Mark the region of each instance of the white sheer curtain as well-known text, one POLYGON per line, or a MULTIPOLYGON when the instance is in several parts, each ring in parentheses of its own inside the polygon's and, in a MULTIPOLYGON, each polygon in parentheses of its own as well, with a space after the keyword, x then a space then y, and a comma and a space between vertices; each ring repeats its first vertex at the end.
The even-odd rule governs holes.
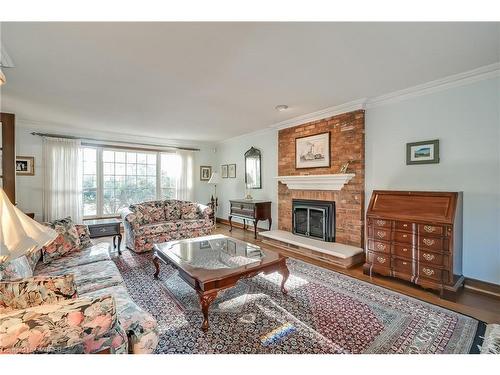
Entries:
POLYGON ((45 170, 44 178, 43 207, 44 220, 49 221, 70 216, 75 223, 82 223, 82 152, 80 140, 43 137, 43 154, 45 170))
POLYGON ((194 166, 193 161, 193 152, 181 150, 176 153, 178 154, 180 159, 180 166, 178 176, 176 180, 176 185, 177 199, 189 201, 193 201, 194 197, 193 190, 193 170, 194 166))

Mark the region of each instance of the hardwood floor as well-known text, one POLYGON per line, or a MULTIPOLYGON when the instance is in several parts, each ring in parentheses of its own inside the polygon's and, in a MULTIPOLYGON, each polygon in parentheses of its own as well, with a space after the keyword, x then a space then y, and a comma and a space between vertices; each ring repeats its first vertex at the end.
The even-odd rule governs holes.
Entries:
POLYGON ((316 265, 322 267, 362 280, 381 286, 424 301, 433 304, 470 316, 488 323, 500 323, 500 298, 498 298, 469 290, 463 289, 456 302, 447 301, 432 292, 406 282, 395 279, 375 275, 371 277, 363 274, 362 265, 346 270, 327 263, 305 257, 265 244, 259 239, 255 240, 253 237, 253 231, 233 227, 233 231, 229 233, 229 226, 218 223, 215 232, 260 245, 283 254, 289 257, 303 260, 316 265))

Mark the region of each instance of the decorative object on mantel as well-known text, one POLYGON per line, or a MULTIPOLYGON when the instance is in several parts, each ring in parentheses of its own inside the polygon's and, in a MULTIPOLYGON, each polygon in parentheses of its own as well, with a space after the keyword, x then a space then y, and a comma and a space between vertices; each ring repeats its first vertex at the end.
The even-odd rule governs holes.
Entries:
POLYGON ((261 152, 256 148, 252 147, 244 153, 245 159, 245 181, 246 189, 262 189, 261 174, 261 152))
POLYGON ((347 173, 348 168, 351 162, 350 160, 348 161, 342 165, 339 171, 339 173, 343 174, 347 173))
POLYGON ((236 164, 229 164, 228 167, 228 178, 236 178, 236 164))
POLYGON ((407 143, 406 146, 406 165, 423 164, 434 164, 439 163, 439 140, 435 140, 423 141, 419 142, 407 143))
POLYGON ((326 132, 310 136, 295 138, 296 158, 296 168, 309 168, 330 167, 330 132, 326 132))
POLYGON ((225 165, 221 165, 221 178, 228 178, 228 166, 226 163, 225 165))
POLYGON ((212 167, 210 166, 200 166, 200 181, 209 181, 212 174, 212 167))
POLYGON ((222 182, 221 181, 219 174, 217 172, 213 172, 208 184, 214 185, 214 195, 211 196, 211 206, 213 210, 214 214, 214 228, 216 228, 216 220, 217 216, 216 215, 218 208, 218 203, 217 190, 216 188, 218 183, 222 182))
POLYGON ((34 176, 35 172, 34 165, 34 157, 24 156, 16 156, 16 175, 27 176, 34 176))
POLYGON ((295 190, 334 190, 338 191, 342 189, 344 185, 348 183, 356 174, 334 174, 312 175, 279 176, 275 178, 280 182, 287 185, 288 189, 295 190))

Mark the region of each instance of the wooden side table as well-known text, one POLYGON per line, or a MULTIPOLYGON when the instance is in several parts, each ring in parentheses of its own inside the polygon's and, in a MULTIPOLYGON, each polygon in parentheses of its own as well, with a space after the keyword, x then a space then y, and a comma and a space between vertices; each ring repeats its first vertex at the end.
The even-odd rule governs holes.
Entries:
POLYGON ((271 201, 249 200, 244 199, 240 200, 230 200, 230 216, 229 214, 230 231, 232 231, 232 218, 237 217, 244 220, 244 229, 246 229, 246 220, 252 221, 254 225, 254 238, 257 239, 257 223, 262 220, 268 220, 269 224, 269 231, 271 228, 272 223, 271 210, 271 201))
POLYGON ((90 238, 97 238, 113 236, 113 247, 115 250, 118 245, 118 252, 121 256, 121 243, 122 239, 121 228, 121 221, 117 219, 97 219, 95 220, 85 221, 89 228, 90 238), (116 238, 118 238, 118 244, 116 242, 116 238))

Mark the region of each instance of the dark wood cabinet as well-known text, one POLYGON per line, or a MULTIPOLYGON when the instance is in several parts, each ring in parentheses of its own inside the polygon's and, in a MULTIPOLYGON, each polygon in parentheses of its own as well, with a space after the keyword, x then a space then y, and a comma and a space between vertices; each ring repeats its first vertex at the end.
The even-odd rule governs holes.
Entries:
POLYGON ((462 287, 464 279, 462 275, 462 192, 379 191, 374 191, 367 211, 366 228, 366 262, 363 269, 365 274, 373 273, 400 278, 430 289, 438 290, 441 296, 448 299, 454 299, 458 290, 462 287))
POLYGON ((249 200, 244 199, 242 200, 230 200, 230 213, 229 215, 230 231, 232 231, 232 218, 235 217, 242 219, 244 223, 244 229, 246 229, 246 220, 252 221, 254 226, 254 238, 257 239, 257 223, 262 220, 268 220, 269 224, 269 231, 271 228, 272 223, 271 210, 271 201, 249 200))
POLYGON ((0 176, 0 186, 2 187, 6 194, 13 204, 16 204, 15 193, 16 174, 15 169, 15 115, 8 113, 0 113, 0 121, 1 125, 0 129, 1 135, 0 150, 1 156, 0 161, 2 165, 0 176))

